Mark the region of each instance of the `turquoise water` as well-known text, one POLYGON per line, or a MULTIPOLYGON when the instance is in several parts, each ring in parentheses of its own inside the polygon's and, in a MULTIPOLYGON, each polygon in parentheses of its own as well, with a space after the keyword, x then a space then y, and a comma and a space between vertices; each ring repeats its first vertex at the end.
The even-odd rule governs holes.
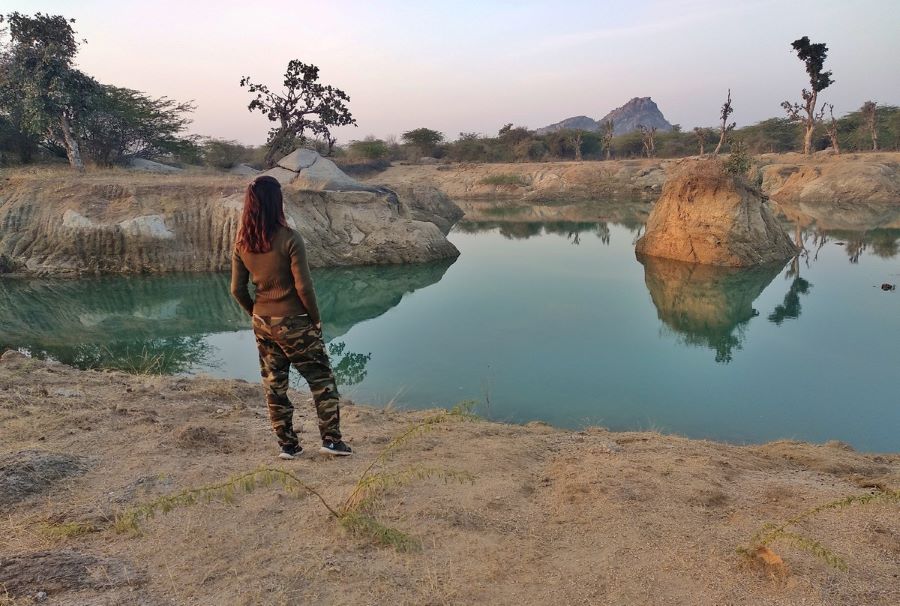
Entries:
MULTIPOLYGON (((450 236, 462 253, 458 261, 419 266, 317 270, 314 274, 325 318, 325 332, 344 394, 359 402, 402 407, 448 406, 465 399, 479 400, 479 411, 493 419, 515 422, 540 420, 566 428, 600 425, 614 429, 650 429, 742 443, 788 438, 821 442, 836 438, 867 451, 900 451, 900 290, 886 293, 876 286, 884 282, 900 283, 899 230, 832 233, 821 246, 808 234, 809 255, 785 266, 740 271, 714 269, 657 260, 641 264, 632 251, 639 223, 463 223, 450 236)), ((0 344, 82 366, 104 366, 186 372, 259 380, 250 324, 229 298, 225 275, 107 278, 74 281, 0 280, 0 344)))

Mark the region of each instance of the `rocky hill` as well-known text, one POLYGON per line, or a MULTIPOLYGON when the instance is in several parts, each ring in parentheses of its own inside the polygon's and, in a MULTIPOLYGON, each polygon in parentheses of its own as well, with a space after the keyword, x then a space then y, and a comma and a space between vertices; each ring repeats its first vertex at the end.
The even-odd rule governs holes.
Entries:
POLYGON ((584 116, 577 116, 568 118, 556 123, 537 129, 536 134, 541 135, 568 129, 581 130, 595 132, 600 129, 600 123, 590 117, 584 116))
POLYGON ((638 129, 639 125, 656 128, 661 131, 672 131, 672 126, 665 118, 654 101, 649 97, 635 97, 622 106, 612 110, 597 122, 586 116, 572 117, 536 130, 537 134, 541 135, 567 129, 575 129, 589 131, 598 131, 607 120, 613 120, 615 135, 622 135, 638 129))
POLYGON ((649 97, 639 98, 635 97, 622 106, 611 111, 599 121, 601 125, 608 120, 613 120, 615 135, 621 135, 638 129, 639 125, 643 125, 647 127, 655 127, 659 130, 666 132, 672 130, 672 126, 665 118, 654 101, 649 97))

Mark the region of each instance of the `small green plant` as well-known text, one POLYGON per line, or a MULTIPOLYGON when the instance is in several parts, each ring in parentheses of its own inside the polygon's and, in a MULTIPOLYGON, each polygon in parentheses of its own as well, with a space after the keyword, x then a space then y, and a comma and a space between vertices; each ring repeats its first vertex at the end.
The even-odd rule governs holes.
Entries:
POLYGON ((483 178, 478 183, 482 185, 505 186, 523 186, 527 184, 522 177, 518 175, 507 173, 500 173, 498 174, 490 175, 483 178))
POLYGON ((125 511, 115 518, 114 527, 117 532, 140 533, 140 520, 154 517, 156 513, 167 513, 178 507, 217 500, 233 504, 238 493, 251 493, 258 488, 265 488, 278 484, 288 493, 312 495, 317 498, 333 518, 352 534, 365 537, 378 544, 391 546, 400 551, 407 551, 418 548, 419 544, 415 538, 400 530, 384 525, 374 517, 374 510, 388 489, 407 485, 414 481, 437 478, 447 482, 471 482, 475 479, 469 472, 414 465, 395 472, 383 469, 391 457, 401 446, 442 424, 476 419, 472 411, 475 402, 466 401, 449 410, 436 413, 413 425, 390 441, 361 473, 353 489, 340 505, 333 505, 314 487, 292 472, 277 468, 264 467, 234 476, 222 482, 189 489, 170 495, 166 495, 125 511))
POLYGON ((791 544, 813 555, 835 569, 848 571, 848 563, 836 553, 818 541, 790 529, 801 522, 827 510, 838 510, 855 505, 861 506, 879 502, 900 503, 900 490, 880 490, 876 492, 859 495, 853 495, 816 506, 797 515, 780 524, 766 523, 751 538, 748 546, 739 547, 738 552, 752 559, 761 553, 771 554, 770 546, 775 542, 780 541, 791 544))
POLYGON ((731 144, 731 153, 724 162, 724 168, 727 173, 735 176, 746 177, 748 174, 752 165, 752 158, 748 152, 746 144, 742 140, 736 139, 731 144))

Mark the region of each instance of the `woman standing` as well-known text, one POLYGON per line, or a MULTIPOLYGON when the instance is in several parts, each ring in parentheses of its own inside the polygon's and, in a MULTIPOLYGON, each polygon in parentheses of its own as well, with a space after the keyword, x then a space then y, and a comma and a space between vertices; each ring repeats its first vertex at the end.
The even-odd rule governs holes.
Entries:
POLYGON ((231 293, 251 317, 258 349, 262 379, 270 419, 281 449, 280 459, 293 459, 303 451, 292 423, 293 407, 287 396, 289 369, 292 363, 308 383, 315 402, 322 445, 319 452, 342 456, 351 455, 351 448, 343 442, 340 430, 339 395, 323 339, 320 316, 302 237, 286 224, 281 187, 277 180, 269 176, 255 178, 246 190, 243 211, 232 257, 231 293), (251 278, 255 287, 255 300, 249 295, 248 282, 251 278))

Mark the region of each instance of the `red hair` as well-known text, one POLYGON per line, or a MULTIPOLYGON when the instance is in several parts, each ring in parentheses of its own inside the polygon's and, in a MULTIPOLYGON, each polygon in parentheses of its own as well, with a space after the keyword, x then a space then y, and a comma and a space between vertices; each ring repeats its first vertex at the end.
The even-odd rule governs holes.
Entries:
POLYGON ((271 251, 271 241, 278 228, 287 225, 283 209, 283 198, 280 184, 276 179, 270 176, 260 176, 248 185, 245 195, 242 215, 237 237, 237 245, 243 252, 264 253, 271 251))

